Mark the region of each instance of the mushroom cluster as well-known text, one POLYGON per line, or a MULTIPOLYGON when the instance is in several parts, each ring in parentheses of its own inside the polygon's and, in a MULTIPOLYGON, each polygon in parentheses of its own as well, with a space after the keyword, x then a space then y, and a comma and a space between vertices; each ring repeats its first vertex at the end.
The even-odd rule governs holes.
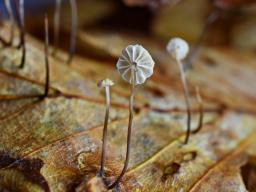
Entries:
MULTIPOLYGON (((153 74, 154 64, 155 64, 151 56, 147 50, 140 45, 130 45, 123 49, 122 54, 118 60, 116 65, 117 69, 123 80, 131 84, 131 91, 129 103, 129 117, 127 139, 126 155, 123 168, 120 174, 113 183, 108 186, 108 190, 118 186, 119 183, 125 174, 128 168, 130 156, 131 146, 131 140, 133 123, 134 109, 134 100, 135 90, 136 86, 142 84, 153 74)), ((103 139, 101 161, 101 167, 98 173, 99 177, 103 177, 104 171, 104 166, 106 146, 107 125, 108 121, 110 102, 110 94, 109 87, 113 85, 112 81, 108 79, 102 81, 97 85, 100 87, 105 87, 106 91, 106 106, 107 104, 106 111, 105 120, 103 132, 103 139)))

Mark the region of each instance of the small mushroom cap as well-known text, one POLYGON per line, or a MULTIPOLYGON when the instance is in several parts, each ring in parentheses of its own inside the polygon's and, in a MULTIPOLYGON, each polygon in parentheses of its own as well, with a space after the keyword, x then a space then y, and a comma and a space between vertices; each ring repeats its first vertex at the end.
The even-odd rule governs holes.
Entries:
POLYGON ((147 50, 140 45, 130 45, 123 49, 122 54, 119 59, 116 66, 118 71, 123 79, 131 84, 133 83, 132 70, 134 73, 134 78, 135 76, 134 83, 135 85, 142 84, 153 74, 153 70, 155 62, 153 60, 151 56, 147 50))
POLYGON ((185 58, 187 55, 189 51, 189 47, 188 43, 184 40, 180 38, 175 38, 171 39, 167 45, 166 50, 167 48, 167 50, 172 57, 177 60, 181 60, 185 58))
POLYGON ((96 85, 100 88, 109 87, 114 85, 114 82, 112 80, 108 79, 103 79, 105 80, 102 80, 96 85))

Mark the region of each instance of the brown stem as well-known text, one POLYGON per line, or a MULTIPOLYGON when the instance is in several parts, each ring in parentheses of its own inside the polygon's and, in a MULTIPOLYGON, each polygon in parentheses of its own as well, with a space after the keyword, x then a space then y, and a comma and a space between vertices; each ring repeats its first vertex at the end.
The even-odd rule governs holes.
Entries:
MULTIPOLYGON (((25 40, 22 40, 23 44, 22 42, 22 56, 21 61, 19 67, 22 69, 24 67, 26 59, 26 51, 25 40)), ((25 36, 21 37, 24 38, 24 37, 25 36)))
POLYGON ((132 85, 130 98, 129 105, 129 121, 128 126, 127 143, 126 156, 124 164, 124 166, 120 175, 119 175, 114 183, 108 186, 108 189, 111 189, 118 185, 122 178, 126 172, 128 168, 130 156, 131 142, 131 138, 133 122, 134 104, 135 85, 135 75, 133 69, 132 71, 132 85))
POLYGON ((77 7, 76 0, 70 0, 71 12, 71 31, 70 44, 69 57, 67 61, 67 64, 70 64, 71 63, 76 50, 76 44, 77 28, 77 7))
POLYGON ((193 48, 187 59, 187 61, 185 65, 185 70, 192 68, 193 63, 194 59, 196 56, 200 47, 203 42, 205 35, 206 34, 208 30, 210 25, 215 21, 216 21, 220 14, 220 10, 219 9, 215 9, 208 17, 206 23, 205 23, 201 32, 198 39, 193 48))
POLYGON ((49 70, 49 65, 48 54, 49 38, 49 33, 48 18, 49 17, 45 16, 45 69, 46 73, 45 80, 45 88, 43 98, 47 97, 49 92, 49 77, 50 79, 49 70))
POLYGON ((185 98, 186 105, 187 111, 187 130, 185 139, 184 144, 187 144, 189 140, 191 127, 191 112, 190 101, 190 97, 188 88, 187 83, 185 71, 184 72, 183 66, 180 60, 177 60, 177 62, 179 66, 180 72, 183 88, 183 90, 185 98))
POLYGON ((19 0, 20 4, 19 2, 19 9, 20 7, 19 11, 20 15, 21 27, 21 43, 20 41, 22 48, 22 55, 21 62, 19 67, 22 68, 24 67, 26 58, 26 47, 25 32, 25 28, 24 13, 24 0, 19 0))
POLYGON ((55 6, 54 21, 54 49, 53 54, 56 54, 57 52, 58 46, 59 48, 59 41, 60 25, 60 12, 62 0, 55 0, 55 6))
POLYGON ((99 171, 99 175, 101 178, 104 174, 104 168, 106 156, 106 152, 107 138, 107 131, 109 115, 110 105, 110 87, 108 86, 105 87, 106 97, 106 109, 104 125, 103 132, 102 147, 101 162, 101 166, 99 171))
POLYGON ((25 31, 24 14, 24 0, 19 0, 19 8, 18 8, 16 0, 14 0, 14 4, 17 15, 18 24, 20 31, 20 42, 18 46, 18 48, 22 47, 22 55, 21 62, 19 66, 21 68, 23 68, 25 64, 26 56, 26 46, 25 35, 25 31))
POLYGON ((197 100, 199 104, 199 109, 200 113, 198 125, 196 129, 191 132, 194 134, 198 133, 201 129, 203 125, 204 115, 204 109, 203 102, 201 97, 200 92, 198 87, 196 87, 196 94, 197 100))

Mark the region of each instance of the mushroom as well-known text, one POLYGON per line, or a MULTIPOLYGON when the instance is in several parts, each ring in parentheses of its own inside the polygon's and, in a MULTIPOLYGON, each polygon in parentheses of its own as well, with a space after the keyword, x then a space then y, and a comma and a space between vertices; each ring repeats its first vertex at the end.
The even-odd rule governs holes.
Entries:
POLYGON ((183 90, 184 93, 187 110, 187 130, 185 139, 184 143, 187 144, 189 139, 191 127, 191 116, 190 97, 188 87, 187 85, 186 74, 183 67, 182 61, 187 55, 189 51, 189 47, 187 43, 187 42, 180 38, 172 38, 167 45, 167 50, 170 55, 175 59, 179 67, 181 79, 182 80, 183 90))
POLYGON ((100 169, 98 173, 98 174, 101 178, 104 174, 104 170, 105 158, 107 139, 107 131, 109 115, 110 105, 110 87, 114 85, 113 81, 109 79, 104 79, 106 80, 102 80, 98 83, 98 87, 101 88, 105 88, 106 100, 106 109, 104 125, 103 131, 102 146, 101 163, 100 169))
POLYGON ((134 101, 135 87, 140 84, 143 84, 146 80, 148 78, 153 74, 154 62, 151 56, 147 50, 140 45, 128 45, 122 52, 122 54, 119 59, 116 66, 119 73, 124 80, 131 84, 131 91, 129 105, 129 121, 128 125, 127 144, 126 155, 125 159, 124 166, 121 173, 117 178, 112 184, 108 186, 108 189, 111 189, 117 186, 127 170, 129 162, 131 145, 131 140, 133 121, 134 101))

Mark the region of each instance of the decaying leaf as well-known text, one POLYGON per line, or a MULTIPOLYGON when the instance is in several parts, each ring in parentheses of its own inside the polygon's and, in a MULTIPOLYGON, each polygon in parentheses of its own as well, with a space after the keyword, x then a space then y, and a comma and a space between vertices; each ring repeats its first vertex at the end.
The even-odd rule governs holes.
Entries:
MULTIPOLYGON (((44 82, 44 55, 42 43, 28 36, 27 41, 27 59, 25 67, 21 69, 17 68, 21 54, 16 48, 1 48, 0 57, 0 133, 0 189, 10 191, 70 191, 89 190, 89 186, 94 186, 96 174, 99 168, 101 141, 105 107, 104 94, 97 89, 97 82, 101 79, 111 77, 115 83, 112 93, 112 104, 109 125, 109 138, 105 173, 107 178, 107 183, 111 183, 120 172, 122 168, 125 152, 125 144, 128 115, 128 100, 129 92, 128 85, 122 82, 115 69, 113 61, 120 51, 121 45, 130 44, 131 40, 127 36, 119 35, 113 35, 114 39, 119 39, 109 47, 106 39, 110 39, 107 33, 88 34, 84 42, 98 50, 104 51, 104 55, 113 60, 108 61, 100 61, 76 56, 71 66, 64 65, 66 54, 60 52, 57 58, 50 57, 50 69, 51 77, 49 98, 38 99, 38 95, 43 94, 44 82), (31 175, 27 175, 27 164, 31 165, 31 175)), ((256 123, 255 114, 256 87, 253 83, 255 79, 255 56, 249 55, 242 55, 232 50, 205 48, 197 59, 195 66, 188 74, 189 81, 192 86, 199 85, 205 102, 204 126, 200 132, 192 136, 188 145, 183 145, 186 127, 186 114, 182 94, 182 89, 178 74, 178 70, 174 62, 165 52, 161 43, 156 44, 148 39, 139 39, 152 54, 156 62, 157 71, 152 79, 147 81, 145 85, 137 90, 134 124, 133 131, 131 160, 128 171, 121 183, 120 187, 121 191, 203 191, 207 190, 232 191, 246 191, 247 187, 254 190, 252 182, 255 167, 252 160, 255 155, 256 123), (246 166, 250 166, 249 171, 252 177, 248 178, 240 172, 246 170, 246 166)), ((192 106, 192 128, 197 127, 198 115, 198 103, 193 99, 192 106)), ((0 33, 1 37, 7 37, 7 26, 3 25, 0 33)), ((85 32, 80 32, 81 39, 85 32)))

